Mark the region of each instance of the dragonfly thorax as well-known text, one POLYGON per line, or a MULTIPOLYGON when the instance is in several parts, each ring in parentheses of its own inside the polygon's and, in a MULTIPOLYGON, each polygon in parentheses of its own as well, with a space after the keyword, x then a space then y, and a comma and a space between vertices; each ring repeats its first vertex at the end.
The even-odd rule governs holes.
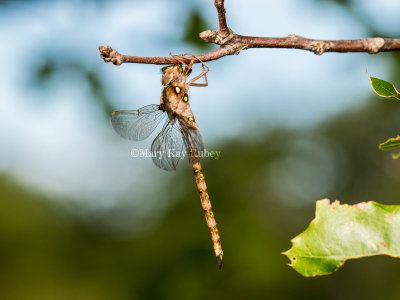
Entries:
POLYGON ((188 86, 177 81, 171 82, 171 84, 164 88, 163 94, 162 101, 163 106, 167 113, 170 118, 178 118, 190 127, 194 127, 197 128, 197 125, 194 121, 193 113, 190 107, 188 93, 187 95, 188 86))

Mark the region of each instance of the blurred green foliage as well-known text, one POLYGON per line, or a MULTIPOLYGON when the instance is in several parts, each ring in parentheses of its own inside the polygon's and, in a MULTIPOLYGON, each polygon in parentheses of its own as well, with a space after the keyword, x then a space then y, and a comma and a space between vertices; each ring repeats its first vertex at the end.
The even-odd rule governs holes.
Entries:
POLYGON ((202 50, 207 50, 213 47, 212 45, 203 41, 199 36, 199 33, 206 30, 211 30, 210 26, 209 26, 199 10, 194 8, 190 12, 188 15, 184 25, 184 30, 183 41, 192 45, 202 50))
POLYGON ((95 69, 86 66, 78 60, 65 60, 61 61, 51 58, 50 54, 44 57, 50 56, 49 58, 42 61, 37 65, 33 67, 33 72, 30 80, 33 87, 42 89, 44 92, 52 83, 52 79, 56 76, 61 76, 65 80, 61 81, 65 84, 73 84, 69 80, 78 78, 82 78, 84 82, 88 87, 92 97, 88 97, 88 101, 94 101, 93 106, 100 108, 104 118, 108 121, 111 112, 115 109, 111 103, 111 99, 108 95, 107 90, 99 75, 99 71, 95 69))
MULTIPOLYGON (((338 198, 350 204, 372 199, 387 204, 395 204, 400 196, 398 166, 376 148, 377 140, 386 135, 391 135, 400 124, 398 116, 400 108, 387 103, 373 101, 361 110, 346 113, 326 123, 315 131, 304 132, 281 130, 249 140, 226 140, 219 145, 223 156, 219 161, 204 161, 205 173, 214 210, 221 233, 225 253, 223 271, 218 270, 190 166, 183 166, 179 172, 168 174, 172 180, 159 188, 161 193, 169 190, 169 185, 178 183, 185 191, 154 230, 143 236, 122 239, 105 231, 106 224, 81 222, 58 207, 53 199, 48 199, 28 188, 21 187, 5 175, 0 178, 0 299, 249 299, 400 299, 400 289, 393 283, 400 279, 400 265, 385 257, 377 257, 348 262, 340 271, 329 277, 306 280, 285 265, 288 261, 280 252, 289 248, 291 238, 306 227, 314 212, 314 202, 304 206, 294 206, 280 201, 279 192, 286 189, 284 178, 274 178, 283 185, 271 188, 271 176, 280 176, 268 172, 271 163, 286 156, 288 147, 294 147, 293 151, 297 152, 293 139, 307 139, 316 136, 335 143, 343 152, 337 162, 346 166, 337 169, 333 181, 338 183, 333 194, 321 194, 320 197, 338 198)), ((313 174, 316 183, 321 173, 313 174)))
POLYGON ((352 0, 314 0, 316 1, 323 2, 327 2, 334 3, 345 6, 348 6, 354 3, 353 2, 352 0))

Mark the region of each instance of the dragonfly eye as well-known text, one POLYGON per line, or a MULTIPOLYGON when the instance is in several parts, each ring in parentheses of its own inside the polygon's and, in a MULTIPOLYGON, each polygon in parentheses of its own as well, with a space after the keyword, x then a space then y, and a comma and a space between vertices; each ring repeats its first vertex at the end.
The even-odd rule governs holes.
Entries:
POLYGON ((163 67, 161 70, 163 71, 161 72, 165 74, 167 70, 170 66, 165 66, 167 67, 163 67))

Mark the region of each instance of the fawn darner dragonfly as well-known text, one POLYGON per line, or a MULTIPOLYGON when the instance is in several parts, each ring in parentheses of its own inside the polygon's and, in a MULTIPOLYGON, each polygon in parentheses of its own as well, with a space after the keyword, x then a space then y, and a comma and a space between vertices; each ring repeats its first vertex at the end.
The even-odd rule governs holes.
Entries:
POLYGON ((193 115, 189 102, 188 90, 190 86, 208 86, 206 73, 210 70, 200 59, 192 55, 191 59, 185 56, 172 56, 177 60, 177 64, 167 66, 162 68, 162 81, 163 89, 159 105, 149 105, 136 110, 120 110, 112 112, 111 122, 114 129, 122 138, 138 141, 146 139, 165 118, 166 120, 164 126, 151 145, 151 152, 155 154, 152 158, 155 165, 164 170, 175 170, 181 157, 172 154, 186 150, 194 171, 197 186, 208 227, 210 231, 214 249, 220 269, 222 265, 222 259, 223 253, 216 222, 213 214, 205 180, 199 158, 199 152, 204 150, 204 144, 193 115), (192 67, 195 59, 199 60, 202 64, 203 73, 186 82, 192 71, 192 67), (205 83, 194 83, 202 77, 205 79, 205 83))

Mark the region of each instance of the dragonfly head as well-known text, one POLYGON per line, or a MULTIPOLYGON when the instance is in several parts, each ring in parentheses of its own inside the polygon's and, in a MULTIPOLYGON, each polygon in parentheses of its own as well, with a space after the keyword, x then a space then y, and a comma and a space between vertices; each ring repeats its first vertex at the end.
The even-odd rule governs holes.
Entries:
POLYGON ((169 85, 169 84, 177 79, 182 72, 183 70, 181 65, 179 64, 175 64, 177 65, 173 65, 167 66, 162 68, 162 74, 163 72, 162 79, 162 85, 165 86, 169 85))

